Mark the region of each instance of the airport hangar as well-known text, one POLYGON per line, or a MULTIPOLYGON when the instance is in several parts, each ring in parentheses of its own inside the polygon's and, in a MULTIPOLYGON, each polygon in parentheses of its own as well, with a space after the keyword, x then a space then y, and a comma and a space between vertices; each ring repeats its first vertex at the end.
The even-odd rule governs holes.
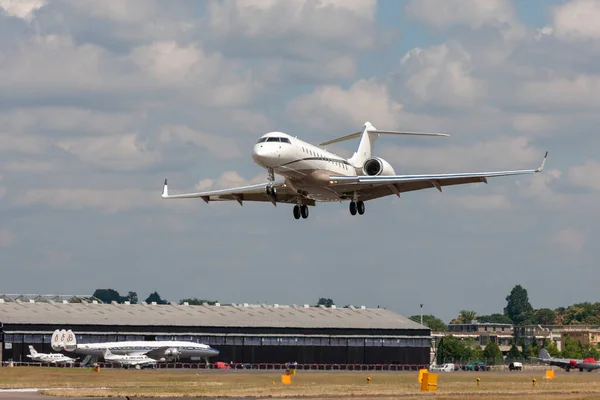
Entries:
POLYGON ((88 296, 0 295, 0 342, 2 349, 0 361, 28 361, 28 345, 33 345, 38 352, 52 352, 51 337, 55 329, 71 329, 76 335, 77 343, 135 340, 182 340, 200 342, 220 350, 220 354, 210 361, 257 364, 295 362, 302 364, 393 364, 420 366, 429 365, 431 336, 430 329, 384 308, 348 307, 347 308, 253 304, 208 305, 166 304, 106 304, 88 296))

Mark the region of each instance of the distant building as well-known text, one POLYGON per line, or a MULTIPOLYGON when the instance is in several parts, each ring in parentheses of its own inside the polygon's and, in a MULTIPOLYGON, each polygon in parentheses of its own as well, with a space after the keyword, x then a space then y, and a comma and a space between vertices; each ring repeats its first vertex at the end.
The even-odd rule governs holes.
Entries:
POLYGON ((596 346, 600 343, 600 329, 578 329, 575 327, 569 327, 565 327, 560 333, 561 335, 561 342, 564 343, 567 336, 572 339, 580 341, 582 345, 590 344, 596 346))
POLYGON ((470 323, 454 324, 449 324, 447 333, 457 337, 472 338, 480 345, 484 346, 491 341, 497 344, 502 352, 508 352, 513 342, 513 324, 493 323, 479 323, 475 320, 470 323))
POLYGON ((2 360, 27 361, 28 345, 32 344, 39 352, 51 352, 51 335, 55 329, 71 329, 76 335, 78 343, 135 340, 181 340, 203 342, 221 351, 215 361, 250 363, 282 363, 293 361, 300 363, 331 364, 408 364, 415 366, 428 364, 431 338, 430 329, 384 308, 353 307, 343 308, 302 305, 257 304, 205 305, 169 304, 105 304, 88 296, 61 297, 28 295, 14 296, 0 295, 0 339, 2 360))

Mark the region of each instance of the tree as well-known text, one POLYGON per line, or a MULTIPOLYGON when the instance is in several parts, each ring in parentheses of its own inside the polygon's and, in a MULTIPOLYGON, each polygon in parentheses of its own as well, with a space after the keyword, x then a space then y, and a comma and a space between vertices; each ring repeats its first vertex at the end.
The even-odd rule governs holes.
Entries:
POLYGON ((335 304, 332 299, 328 298, 326 298, 320 297, 317 303, 317 307, 318 306, 322 305, 326 307, 330 307, 335 304))
POLYGON ((596 360, 600 357, 600 352, 597 346, 589 343, 587 344, 582 346, 583 353, 582 356, 584 359, 587 358, 592 358, 596 360))
POLYGON ((562 353, 562 357, 565 358, 579 359, 583 358, 583 349, 580 341, 573 339, 568 335, 563 337, 565 338, 562 353))
POLYGON ((556 317, 556 313, 552 310, 547 308, 543 308, 535 311, 534 316, 534 320, 536 324, 546 325, 550 325, 555 324, 556 317))
POLYGON ((158 304, 166 304, 169 302, 167 301, 162 299, 156 290, 155 292, 151 293, 145 301, 146 303, 151 304, 149 303, 155 302, 158 304))
POLYGON ((497 313, 496 313, 488 315, 478 316, 477 317, 477 321, 480 323, 491 323, 508 324, 512 324, 512 322, 510 318, 505 315, 497 313))
POLYGON ((138 296, 136 292, 129 291, 128 295, 127 297, 131 304, 137 304, 138 302, 138 296))
POLYGON ((476 319, 476 313, 475 311, 467 310, 461 310, 459 313, 458 317, 454 319, 449 323, 452 324, 466 324, 470 323, 476 319))
POLYGON ((92 296, 97 298, 104 303, 110 303, 115 300, 117 303, 123 303, 127 298, 120 296, 119 292, 113 289, 96 289, 92 296))
MULTIPOLYGON (((447 329, 447 325, 440 319, 432 315, 423 315, 423 324, 428 327, 433 331, 438 332, 445 332, 447 329)), ((420 315, 414 315, 408 318, 420 324, 420 315)))
POLYGON ((486 361, 490 364, 494 365, 503 362, 503 358, 502 353, 496 343, 490 340, 485 347, 483 351, 483 355, 486 361))
POLYGON ((520 285, 516 285, 512 290, 510 294, 506 297, 507 305, 504 309, 504 314, 510 318, 514 325, 523 325, 531 322, 533 315, 533 309, 529 301, 527 291, 520 285))
POLYGON ((180 300, 179 304, 182 305, 186 302, 190 305, 201 305, 205 303, 209 305, 213 305, 217 303, 219 301, 214 301, 202 299, 194 298, 188 298, 180 300))
POLYGON ((515 343, 513 343, 507 355, 507 358, 511 360, 517 360, 522 358, 523 357, 522 353, 518 350, 518 348, 515 343))

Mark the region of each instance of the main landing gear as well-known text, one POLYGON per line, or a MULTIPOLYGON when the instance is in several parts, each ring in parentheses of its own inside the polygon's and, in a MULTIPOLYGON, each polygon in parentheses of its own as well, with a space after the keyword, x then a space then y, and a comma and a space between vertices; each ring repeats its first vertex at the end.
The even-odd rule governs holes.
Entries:
POLYGON ((295 205, 293 209, 293 214, 295 219, 300 219, 301 216, 304 220, 308 217, 309 213, 308 206, 304 205, 295 205))
POLYGON ((363 201, 351 201, 349 206, 349 210, 352 216, 357 214, 357 211, 359 215, 363 215, 365 211, 365 206, 363 201))

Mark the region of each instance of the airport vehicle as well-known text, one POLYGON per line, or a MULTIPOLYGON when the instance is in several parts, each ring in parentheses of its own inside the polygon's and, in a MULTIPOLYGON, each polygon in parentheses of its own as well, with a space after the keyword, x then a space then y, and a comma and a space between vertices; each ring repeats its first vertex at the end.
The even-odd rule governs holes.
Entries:
POLYGON ((600 369, 600 363, 593 358, 577 359, 573 359, 555 358, 551 357, 547 350, 543 348, 540 351, 538 360, 546 364, 559 367, 565 369, 565 371, 570 372, 571 369, 579 369, 581 372, 585 370, 589 372, 596 369, 600 369))
POLYGON ((451 363, 445 363, 447 364, 439 365, 434 365, 430 366, 429 371, 434 372, 452 372, 456 370, 455 364, 451 363))
POLYGON ((168 361, 181 358, 189 358, 193 357, 204 358, 212 357, 219 354, 219 350, 213 348, 205 344, 185 341, 131 341, 113 342, 87 343, 77 344, 76 335, 70 330, 62 330, 55 330, 52 337, 52 348, 56 351, 65 351, 97 357, 102 356, 107 348, 112 354, 121 355, 145 355, 156 360, 163 361, 168 361))
POLYGON ((33 346, 29 344, 29 348, 30 354, 26 356, 30 358, 34 361, 45 362, 55 364, 73 363, 76 359, 69 357, 59 353, 41 353, 37 352, 33 346))
POLYGON ((485 365, 485 363, 481 361, 475 361, 469 363, 463 367, 465 371, 489 371, 490 367, 485 365))
POLYGON ((523 369, 523 364, 520 362, 511 362, 509 365, 509 369, 510 371, 517 370, 519 371, 523 369))
POLYGON ((262 136, 252 149, 252 156, 255 163, 266 169, 268 173, 267 182, 258 184, 220 190, 181 194, 169 194, 167 182, 165 178, 162 194, 163 199, 178 199, 201 198, 207 203, 217 201, 236 201, 242 206, 244 201, 270 202, 275 206, 279 203, 294 204, 293 213, 295 219, 307 218, 309 214, 308 206, 315 206, 317 201, 324 202, 340 202, 349 200, 350 215, 365 214, 365 201, 392 195, 400 197, 401 193, 431 188, 442 192, 442 187, 461 184, 487 182, 488 178, 494 177, 537 173, 542 171, 547 157, 547 151, 538 169, 488 172, 398 175, 390 164, 382 158, 373 156, 372 152, 374 144, 379 135, 450 136, 443 133, 426 133, 377 130, 370 122, 366 122, 362 130, 339 138, 327 141, 316 146, 281 132, 271 132, 262 136), (359 147, 351 158, 347 159, 326 150, 323 146, 360 137, 359 147), (282 175, 283 179, 275 181, 275 174, 282 175))
POLYGON ((110 349, 106 348, 104 351, 103 356, 105 361, 114 363, 122 366, 126 368, 132 366, 138 369, 144 366, 153 366, 157 364, 157 360, 151 358, 144 354, 124 355, 116 355, 111 353, 110 349))

